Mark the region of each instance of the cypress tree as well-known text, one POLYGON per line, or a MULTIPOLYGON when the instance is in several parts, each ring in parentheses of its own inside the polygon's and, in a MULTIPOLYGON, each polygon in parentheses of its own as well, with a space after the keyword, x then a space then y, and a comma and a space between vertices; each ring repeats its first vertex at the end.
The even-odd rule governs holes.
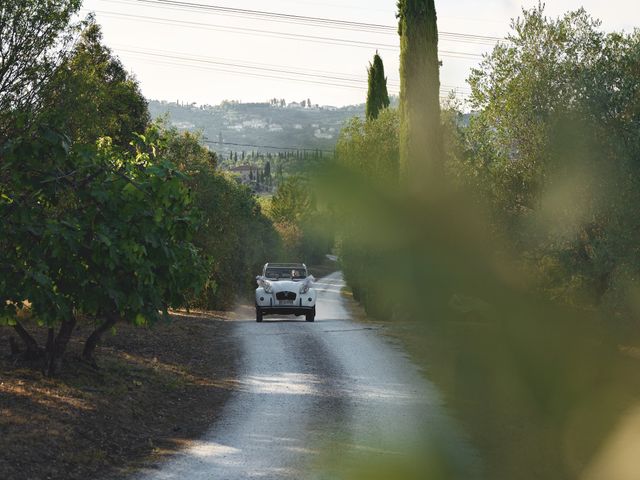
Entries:
POLYGON ((439 100, 440 84, 439 73, 437 20, 434 0, 398 0, 399 33, 401 42, 400 65, 400 150, 402 174, 410 183, 410 188, 414 193, 425 189, 425 183, 442 171, 443 153, 439 100))
POLYGON ((381 110, 388 107, 390 103, 387 87, 387 79, 385 76, 383 62, 377 51, 372 64, 371 62, 368 69, 368 92, 366 106, 366 115, 367 119, 373 119, 377 118, 381 110))

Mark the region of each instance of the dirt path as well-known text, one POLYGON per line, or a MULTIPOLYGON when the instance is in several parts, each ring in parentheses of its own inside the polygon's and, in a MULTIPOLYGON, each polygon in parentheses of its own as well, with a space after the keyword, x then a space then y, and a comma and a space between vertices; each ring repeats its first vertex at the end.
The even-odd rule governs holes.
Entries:
POLYGON ((439 455, 447 458, 464 478, 474 478, 478 470, 472 451, 443 409, 436 388, 426 381, 398 347, 393 346, 376 328, 351 320, 341 290, 344 284, 340 272, 319 280, 318 320, 311 324, 291 318, 269 317, 260 325, 251 317, 236 322, 233 334, 242 352, 238 389, 227 404, 220 419, 200 441, 160 467, 135 476, 136 480, 282 478, 326 478, 327 470, 338 473, 347 465, 362 459, 397 461, 414 450, 425 452, 426 445, 436 446, 439 455))

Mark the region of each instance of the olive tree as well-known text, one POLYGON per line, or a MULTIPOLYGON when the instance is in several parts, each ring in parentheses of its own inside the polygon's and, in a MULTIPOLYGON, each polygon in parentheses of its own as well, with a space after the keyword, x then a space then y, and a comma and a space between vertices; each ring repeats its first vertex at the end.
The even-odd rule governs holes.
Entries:
POLYGON ((542 285, 554 297, 597 306, 613 293, 621 276, 632 279, 640 266, 640 259, 633 245, 633 234, 640 226, 640 219, 637 213, 640 145, 637 133, 640 124, 637 67, 640 56, 640 34, 603 33, 598 22, 581 9, 557 18, 548 18, 540 4, 512 22, 512 31, 505 42, 500 43, 473 72, 469 80, 472 89, 471 104, 477 112, 465 134, 464 142, 466 153, 459 159, 458 168, 492 203, 496 221, 540 272, 542 285))

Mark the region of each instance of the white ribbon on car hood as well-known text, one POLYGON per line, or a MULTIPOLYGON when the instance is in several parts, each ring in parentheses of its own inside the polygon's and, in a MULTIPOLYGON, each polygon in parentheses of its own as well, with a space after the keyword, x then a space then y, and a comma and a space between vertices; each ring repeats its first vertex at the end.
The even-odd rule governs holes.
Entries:
POLYGON ((257 276, 256 279, 258 286, 264 288, 268 288, 271 284, 264 276, 257 276))
POLYGON ((302 284, 304 287, 304 288, 308 290, 315 281, 316 279, 311 275, 307 276, 302 282, 302 284))
MULTIPOLYGON (((267 279, 266 277, 262 276, 256 276, 257 285, 263 288, 267 288, 272 286, 272 282, 267 279)), ((307 291, 316 280, 311 274, 302 281, 300 283, 307 291)))

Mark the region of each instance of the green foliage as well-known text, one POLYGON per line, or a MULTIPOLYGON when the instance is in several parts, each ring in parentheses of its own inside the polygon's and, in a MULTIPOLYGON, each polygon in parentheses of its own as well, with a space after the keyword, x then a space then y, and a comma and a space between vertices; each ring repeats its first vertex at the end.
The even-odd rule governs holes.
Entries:
POLYGON ((550 161, 550 139, 556 123, 563 115, 583 110, 586 94, 584 81, 600 57, 604 36, 596 30, 597 23, 582 10, 569 14, 561 19, 553 20, 545 18, 541 6, 525 12, 522 18, 515 20, 509 42, 498 45, 479 67, 473 70, 469 82, 472 88, 472 106, 481 113, 473 121, 470 133, 476 162, 495 171, 493 183, 498 189, 496 195, 505 205, 507 196, 512 204, 509 208, 516 214, 535 208, 535 202, 550 161))
MULTIPOLYGON (((583 307, 603 306, 621 316, 634 304, 640 260, 633 238, 640 225, 640 216, 637 212, 640 145, 636 133, 639 127, 637 73, 632 66, 639 64, 640 34, 603 34, 598 23, 581 10, 557 19, 546 18, 540 5, 514 21, 509 41, 499 44, 471 75, 472 103, 478 112, 472 116, 470 128, 462 127, 454 105, 445 110, 441 118, 446 148, 446 174, 458 187, 473 194, 475 204, 488 204, 492 213, 491 227, 497 242, 504 242, 518 251, 522 269, 536 272, 536 284, 552 298, 583 307)), ((401 151, 408 103, 401 105, 400 129, 392 123, 366 122, 354 119, 342 130, 336 151, 341 165, 368 178, 380 192, 397 167, 392 139, 400 137, 401 151)), ((344 268, 352 286, 371 276, 377 259, 385 252, 370 253, 358 247, 358 219, 347 216, 347 224, 355 230, 342 238, 344 268), (360 273, 362 263, 371 265, 360 273)), ((430 6, 416 2, 399 2, 402 37, 418 28, 412 19, 428 16, 430 6)), ((357 294, 377 287, 355 286, 357 294)), ((411 52, 412 38, 403 38, 403 43, 411 52)), ((407 79, 404 101, 408 98, 411 84, 407 79)), ((404 75, 412 64, 404 63, 404 75)))
MULTIPOLYGON (((384 109, 377 118, 364 121, 355 117, 342 129, 336 148, 336 160, 340 169, 344 169, 339 176, 354 179, 353 188, 365 181, 374 190, 373 195, 382 198, 399 188, 399 115, 396 109, 384 109)), ((368 314, 376 318, 389 318, 392 309, 387 289, 383 280, 389 253, 381 251, 369 241, 368 215, 362 215, 363 210, 374 209, 373 203, 358 206, 350 205, 350 200, 345 204, 338 202, 341 207, 336 216, 342 226, 339 247, 341 262, 345 277, 353 292, 354 296, 365 308, 368 314)), ((356 187, 354 197, 360 197, 356 187)))
POLYGON ((268 214, 282 239, 284 250, 281 260, 296 262, 319 263, 330 250, 334 240, 334 229, 329 224, 330 217, 327 208, 321 208, 316 200, 316 196, 309 179, 299 176, 289 177, 280 184, 270 203, 268 214))
POLYGON ((23 131, 32 123, 35 113, 42 108, 42 90, 66 54, 71 43, 76 26, 71 24, 71 20, 80 8, 82 2, 78 0, 62 0, 54 2, 44 2, 36 0, 24 0, 20 1, 4 1, 0 5, 0 56, 2 60, 0 64, 0 139, 6 138, 15 131, 23 131))
POLYGON ((438 180, 433 177, 439 175, 442 159, 442 143, 440 121, 440 87, 438 49, 438 33, 434 0, 400 0, 397 5, 398 11, 400 42, 400 123, 400 146, 402 171, 409 184, 410 189, 417 194, 423 194, 429 187, 426 183, 433 182, 433 186, 437 186, 438 180))
POLYGON ((304 180, 300 177, 290 177, 282 183, 272 198, 270 214, 271 218, 276 222, 291 222, 298 223, 306 219, 314 206, 314 202, 308 186, 304 180))
POLYGON ((46 102, 48 107, 40 121, 53 125, 70 136, 74 142, 93 143, 100 137, 112 137, 113 145, 123 148, 128 146, 133 132, 143 132, 149 122, 147 103, 140 91, 137 83, 120 62, 102 42, 102 34, 98 25, 92 19, 83 30, 79 39, 70 55, 57 70, 46 90, 46 102))
POLYGON ((316 150, 290 150, 286 152, 268 153, 251 152, 247 154, 243 151, 238 164, 238 152, 229 153, 229 157, 219 156, 218 163, 222 170, 240 166, 250 167, 253 171, 249 176, 252 188, 257 192, 272 192, 287 176, 300 176, 321 168, 331 157, 322 151, 316 150))
MULTIPOLYGON (((347 170, 341 176, 355 176, 354 187, 364 180, 376 190, 373 195, 381 197, 399 188, 399 118, 398 111, 393 109, 385 109, 377 118, 364 121, 355 117, 342 129, 336 148, 336 155, 339 166, 347 170)), ((341 233, 340 250, 341 262, 345 277, 353 292, 355 299, 362 303, 369 315, 376 318, 388 318, 391 314, 391 305, 383 280, 389 251, 384 254, 369 242, 368 217, 361 214, 363 209, 374 208, 372 204, 353 208, 341 208, 338 217, 343 228, 341 233)), ((354 195, 358 197, 358 192, 354 190, 354 195)))
MULTIPOLYGON (((82 3, 64 0, 53 2, 4 2, 0 7, 0 193, 2 252, 0 259, 0 316, 2 323, 13 325, 27 348, 26 357, 39 358, 46 354, 46 374, 54 375, 76 322, 78 313, 114 322, 120 318, 137 323, 156 320, 159 311, 185 303, 185 291, 198 288, 203 267, 189 238, 195 226, 190 199, 171 165, 144 152, 155 148, 140 137, 137 147, 126 154, 116 153, 108 136, 97 142, 99 136, 112 135, 121 148, 129 143, 135 129, 142 130, 148 119, 146 104, 135 83, 100 43, 100 29, 90 21, 71 55, 69 49, 81 24, 70 23, 82 3), (38 324, 50 327, 45 352, 15 318, 27 309, 38 324), (61 325, 56 335, 53 327, 61 325)), ((90 357, 101 334, 99 328, 87 340, 86 357, 90 357)))
POLYGON ((389 107, 390 103, 387 87, 387 80, 385 76, 383 63, 381 58, 376 51, 373 62, 368 69, 368 91, 366 105, 366 119, 373 119, 377 118, 381 110, 389 107))
POLYGON ((216 171, 217 156, 200 145, 200 136, 186 132, 181 134, 174 129, 163 129, 161 154, 174 161, 185 176, 196 206, 202 213, 202 224, 194 239, 195 244, 201 252, 211 258, 211 264, 206 285, 202 292, 191 301, 194 306, 210 309, 224 309, 233 307, 235 301, 253 288, 255 276, 265 262, 280 253, 280 240, 270 221, 262 212, 259 204, 249 188, 238 184, 234 178, 216 171))
POLYGON ((357 117, 352 118, 341 131, 336 147, 336 156, 339 163, 344 166, 362 174, 373 181, 379 181, 390 186, 396 186, 398 181, 399 161, 399 115, 396 109, 384 109, 377 118, 364 121, 357 117))
POLYGON ((184 306, 188 292, 198 291, 204 271, 204 265, 191 241, 197 222, 184 178, 171 163, 150 153, 155 147, 143 137, 139 138, 136 156, 117 153, 106 140, 97 147, 70 148, 68 140, 50 130, 43 129, 29 136, 15 138, 1 152, 4 178, 2 193, 11 200, 1 206, 3 256, 1 260, 5 288, 0 293, 0 304, 20 305, 27 299, 34 317, 50 327, 78 312, 99 317, 114 313, 126 321, 135 323, 155 321, 166 308, 184 306))
MULTIPOLYGON (((149 126, 147 104, 135 80, 103 44, 99 26, 90 18, 71 52, 68 44, 77 28, 69 23, 80 2, 24 2, 3 4, 0 8, 0 23, 2 64, 0 68, 0 133, 0 324, 14 326, 31 354, 40 355, 41 348, 16 319, 26 310, 39 325, 50 328, 46 350, 48 374, 53 374, 79 316, 103 322, 86 341, 83 357, 90 361, 100 336, 119 320, 142 326, 167 315, 167 309, 187 306, 191 301, 208 308, 231 306, 238 292, 247 291, 262 263, 279 250, 279 237, 248 189, 216 171, 217 156, 200 146, 199 136, 149 126)), ((270 183, 270 176, 259 178, 270 183)))
POLYGON ((470 128, 460 136, 463 148, 454 168, 468 185, 474 185, 491 204, 495 221, 524 254, 528 264, 539 273, 540 287, 553 297, 581 306, 607 304, 616 311, 635 301, 629 297, 623 303, 617 291, 634 291, 635 273, 640 269, 640 258, 634 246, 633 233, 640 225, 637 211, 640 145, 636 133, 640 125, 637 71, 631 65, 637 65, 640 57, 640 36, 637 32, 630 34, 604 34, 599 29, 600 24, 581 9, 554 20, 544 16, 544 6, 537 6, 514 21, 509 41, 498 46, 471 75, 472 103, 479 112, 472 120, 470 128))
MULTIPOLYGON (((637 348, 640 295, 639 219, 639 116, 638 75, 640 34, 600 33, 598 24, 582 11, 549 20, 540 7, 525 12, 514 24, 514 34, 491 53, 471 77, 475 112, 467 129, 453 107, 442 114, 446 152, 444 186, 436 195, 418 196, 403 189, 384 189, 355 141, 345 141, 337 152, 352 168, 340 169, 328 180, 330 196, 344 211, 339 224, 342 235, 340 255, 347 281, 370 315, 399 321, 395 327, 449 397, 486 459, 488 478, 571 478, 594 476, 611 477, 623 462, 625 442, 618 443, 621 424, 627 429, 627 410, 637 395, 634 380, 637 366, 629 353, 637 348), (599 472, 603 457, 611 459, 609 463, 599 472)), ((358 132, 367 128, 355 123, 345 127, 344 140, 367 138, 358 132)))

